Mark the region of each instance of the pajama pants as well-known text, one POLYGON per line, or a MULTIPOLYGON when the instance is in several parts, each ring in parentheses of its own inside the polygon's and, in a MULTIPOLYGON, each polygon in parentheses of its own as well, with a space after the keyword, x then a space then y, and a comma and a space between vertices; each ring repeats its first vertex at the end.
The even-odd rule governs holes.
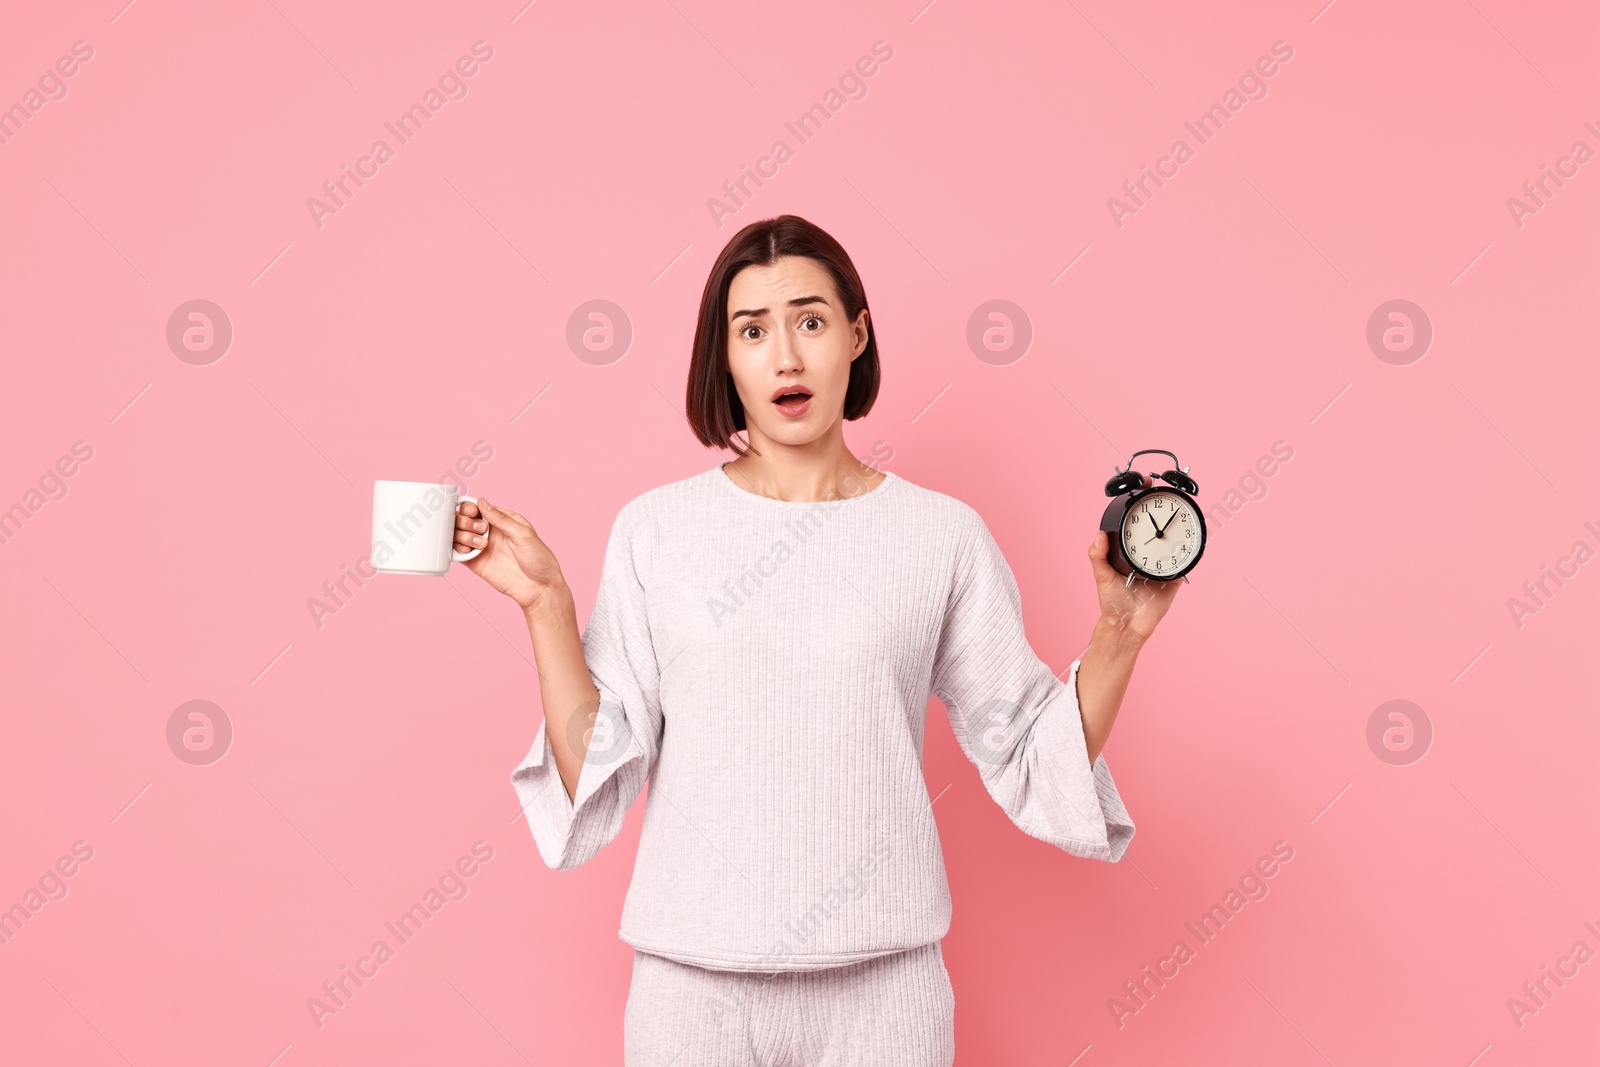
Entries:
POLYGON ((625 1067, 950 1067, 954 1061, 954 995, 937 940, 919 947, 837 967, 810 971, 783 971, 773 975, 702 968, 636 950, 624 1021, 625 1067))

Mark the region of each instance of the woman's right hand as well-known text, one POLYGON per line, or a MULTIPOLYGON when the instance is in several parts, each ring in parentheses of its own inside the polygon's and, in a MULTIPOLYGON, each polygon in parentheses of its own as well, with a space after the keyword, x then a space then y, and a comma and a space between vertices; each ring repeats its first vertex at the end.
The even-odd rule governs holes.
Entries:
POLYGON ((457 513, 454 549, 464 553, 480 547, 484 550, 474 559, 461 563, 495 588, 512 598, 527 612, 545 593, 560 586, 564 580, 558 561, 527 519, 518 513, 497 507, 481 496, 477 504, 463 500, 457 513))

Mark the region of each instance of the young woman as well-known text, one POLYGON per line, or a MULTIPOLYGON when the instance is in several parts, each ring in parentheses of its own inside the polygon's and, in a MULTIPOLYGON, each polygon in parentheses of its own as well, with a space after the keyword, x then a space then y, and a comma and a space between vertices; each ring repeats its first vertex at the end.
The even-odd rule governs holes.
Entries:
POLYGON ((722 250, 703 292, 688 382, 687 417, 701 443, 736 451, 738 459, 641 494, 621 509, 608 539, 595 606, 580 637, 573 597, 555 557, 525 517, 487 501, 462 506, 455 547, 486 549, 465 565, 523 608, 538 665, 544 718, 529 754, 511 776, 541 855, 552 869, 580 865, 613 839, 648 778, 643 832, 618 936, 636 949, 623 1029, 628 1067, 782 1064, 950 1065, 954 1060, 953 993, 940 951, 952 905, 922 766, 923 719, 930 693, 944 702, 954 735, 990 794, 1021 830, 1081 857, 1118 861, 1135 831, 1101 755, 1138 655, 1182 583, 1135 583, 1131 589, 1106 561, 1107 537, 1099 532, 1089 548, 1100 608, 1087 650, 1061 681, 1026 641, 1016 579, 983 521, 969 505, 858 461, 846 447, 841 425, 869 413, 880 385, 879 355, 862 281, 835 239, 802 218, 787 215, 746 226, 722 250))

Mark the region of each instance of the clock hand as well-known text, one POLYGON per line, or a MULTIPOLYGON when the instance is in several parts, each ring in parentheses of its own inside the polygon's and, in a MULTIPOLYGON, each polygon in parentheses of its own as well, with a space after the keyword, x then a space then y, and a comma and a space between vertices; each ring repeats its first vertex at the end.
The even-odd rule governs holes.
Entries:
MULTIPOLYGON (((1155 531, 1153 537, 1146 540, 1145 544, 1149 543, 1153 540, 1162 537, 1165 527, 1158 527, 1154 517, 1151 517, 1151 524, 1155 531)), ((1149 514, 1147 510, 1146 514, 1149 514)))

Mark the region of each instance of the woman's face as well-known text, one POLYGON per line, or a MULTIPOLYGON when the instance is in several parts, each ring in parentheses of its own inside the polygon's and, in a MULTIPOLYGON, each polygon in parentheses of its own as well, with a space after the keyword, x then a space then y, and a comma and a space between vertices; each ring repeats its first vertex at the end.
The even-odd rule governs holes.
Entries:
POLYGON ((764 438, 781 444, 802 445, 817 441, 841 423, 851 366, 867 345, 867 310, 862 308, 854 321, 848 321, 828 270, 809 256, 783 256, 768 266, 747 266, 731 279, 728 300, 728 366, 744 409, 752 443, 764 438), (808 395, 778 403, 775 398, 789 391, 808 395))

